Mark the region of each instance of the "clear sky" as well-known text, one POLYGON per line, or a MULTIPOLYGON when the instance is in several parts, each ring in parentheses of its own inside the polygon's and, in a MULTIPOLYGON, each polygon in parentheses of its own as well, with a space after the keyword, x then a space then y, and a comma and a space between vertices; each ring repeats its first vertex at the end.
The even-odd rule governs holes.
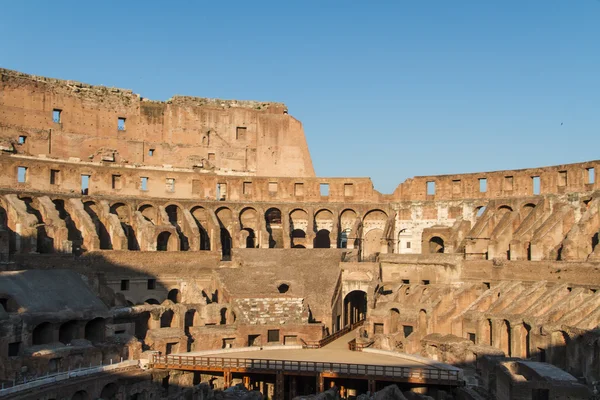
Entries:
POLYGON ((290 113, 303 122, 316 173, 320 176, 371 176, 377 189, 390 194, 399 183, 412 176, 524 168, 600 159, 600 0, 523 0, 299 1, 52 1, 4 0, 0 7, 0 66, 34 74, 131 89, 153 100, 165 100, 176 94, 196 96, 286 102, 290 113))

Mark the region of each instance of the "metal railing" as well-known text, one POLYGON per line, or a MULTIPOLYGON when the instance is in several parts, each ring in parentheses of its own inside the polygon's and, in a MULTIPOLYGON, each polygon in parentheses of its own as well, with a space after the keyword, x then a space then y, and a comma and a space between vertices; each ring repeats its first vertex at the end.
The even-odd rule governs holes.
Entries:
POLYGON ((332 342, 359 327, 363 325, 365 321, 365 318, 359 321, 345 327, 340 330, 317 341, 306 341, 302 340, 304 348, 309 349, 317 349, 322 347, 332 342))
POLYGON ((352 364, 332 362, 255 359, 170 355, 166 356, 154 354, 151 359, 151 367, 155 368, 189 370, 242 370, 250 372, 274 372, 278 371, 304 373, 328 373, 375 378, 381 377, 422 381, 442 381, 449 384, 458 384, 462 381, 458 371, 424 367, 413 367, 382 365, 352 364))

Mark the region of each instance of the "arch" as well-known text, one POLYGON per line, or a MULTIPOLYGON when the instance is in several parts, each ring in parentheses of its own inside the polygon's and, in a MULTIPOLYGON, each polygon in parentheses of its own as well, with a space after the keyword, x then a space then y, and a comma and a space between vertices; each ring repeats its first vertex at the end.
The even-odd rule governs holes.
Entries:
POLYGON ((49 344, 54 342, 54 330, 52 324, 48 322, 44 322, 37 325, 34 329, 32 333, 32 345, 38 345, 49 344))
POLYGON ((500 339, 500 349, 504 352, 506 356, 511 357, 511 329, 509 321, 503 320, 501 324, 499 333, 500 339))
POLYGON ((174 319, 174 313, 171 309, 164 311, 160 318, 160 328, 166 328, 171 327, 174 319))
POLYGON ((307 248, 303 245, 297 244, 296 246, 295 244, 292 248, 304 249, 307 248))
POLYGON ((325 229, 320 229, 317 233, 315 237, 313 247, 316 248, 330 248, 331 246, 330 235, 330 231, 329 231, 325 229))
POLYGON ((482 216, 486 209, 486 206, 479 206, 474 209, 474 215, 473 213, 474 218, 478 218, 482 216))
POLYGON ((189 333, 189 328, 194 326, 194 320, 196 316, 197 312, 195 309, 190 309, 186 311, 184 319, 184 329, 186 333, 189 333))
POLYGON ((200 236, 199 250, 210 250, 210 238, 208 233, 209 219, 207 210, 200 206, 195 206, 190 211, 192 215, 199 230, 200 236))
POLYGON ((144 204, 139 207, 138 210, 146 220, 150 222, 154 225, 158 225, 158 210, 153 205, 149 204, 144 204))
POLYGON ((423 334, 427 333, 427 313, 425 309, 421 309, 419 312, 418 319, 418 328, 423 334))
POLYGON ((269 234, 269 248, 283 248, 283 237, 282 220, 281 211, 277 208, 269 208, 265 213, 266 229, 269 234))
POLYGON ((159 251, 166 251, 170 250, 170 247, 172 247, 171 238, 171 233, 167 231, 162 231, 164 232, 160 232, 157 236, 156 243, 156 250, 159 251))
POLYGON ((174 303, 176 304, 181 302, 181 294, 179 290, 175 288, 169 291, 167 297, 170 300, 174 303))
POLYGON ((232 238, 231 234, 233 223, 233 216, 232 212, 229 208, 225 207, 221 207, 216 212, 216 214, 220 227, 221 250, 223 259, 227 259, 231 256, 232 242, 232 238))
POLYGON ((144 301, 144 303, 152 305, 160 305, 160 302, 157 300, 153 298, 149 298, 144 301))
POLYGON ((334 214, 330 210, 326 209, 321 209, 316 212, 314 217, 315 225, 315 230, 318 232, 322 230, 326 230, 329 232, 333 232, 334 226, 334 214))
POLYGON ((67 210, 65 206, 65 201, 62 199, 54 199, 53 202, 55 207, 59 214, 59 218, 64 220, 68 232, 67 239, 72 242, 73 253, 77 254, 81 252, 81 248, 83 245, 83 237, 81 231, 77 227, 69 212, 67 210))
POLYGON ((339 237, 339 242, 338 247, 341 248, 347 248, 348 246, 348 240, 350 236, 351 232, 351 229, 348 228, 341 231, 339 237))
POLYGON ((245 235, 245 248, 255 248, 259 246, 256 240, 256 236, 255 232, 259 229, 259 214, 254 208, 250 207, 246 207, 239 213, 239 219, 241 230, 248 232, 246 237, 245 235))
POLYGON ((80 390, 73 394, 73 395, 71 398, 71 400, 88 400, 91 398, 85 390, 80 390))
POLYGON ((370 229, 365 235, 363 240, 362 253, 362 258, 366 260, 367 259, 374 256, 381 251, 381 241, 383 234, 383 229, 370 229))
POLYGON ((38 223, 36 229, 37 233, 36 248, 37 252, 42 253, 52 253, 54 250, 54 239, 48 235, 48 233, 46 230, 46 221, 45 223, 42 213, 38 209, 40 205, 34 206, 34 199, 30 197, 24 196, 19 195, 18 198, 26 204, 26 213, 33 215, 38 223))
POLYGON ((245 241, 245 247, 248 248, 257 248, 256 237, 254 230, 250 228, 245 228, 241 230, 248 232, 245 241))
POLYGON ((116 203, 110 206, 110 213, 116 215, 119 219, 122 228, 127 238, 128 244, 128 250, 139 250, 139 245, 135 231, 132 225, 132 221, 131 210, 129 206, 123 203, 116 203))
POLYGON ((353 324, 365 318, 366 318, 367 308, 367 293, 361 290, 355 290, 348 293, 344 298, 344 326, 349 326, 347 325, 353 324))
POLYGON ((16 301, 12 296, 6 294, 0 293, 0 310, 5 309, 3 310, 7 313, 15 313, 19 311, 20 307, 16 301))
POLYGON ((117 384, 113 382, 114 383, 109 383, 103 387, 102 392, 101 390, 100 398, 103 400, 116 400, 117 398, 118 388, 117 384))
POLYGON ((113 249, 111 237, 106 227, 100 218, 100 210, 94 201, 87 201, 83 203, 84 209, 90 217, 95 226, 97 235, 98 235, 100 244, 100 249, 113 249))
POLYGON ((429 239, 429 253, 444 253, 444 241, 441 237, 437 236, 434 236, 429 239))
POLYGON ((399 327, 400 313, 398 309, 396 308, 391 308, 389 311, 389 318, 390 324, 389 333, 391 334, 395 333, 399 331, 399 327))
POLYGON ((75 339, 79 339, 79 325, 78 321, 72 320, 64 323, 60 326, 59 331, 59 341, 66 345, 71 343, 75 339))
POLYGON ((344 209, 340 215, 340 229, 343 230, 349 230, 351 231, 354 227, 355 224, 358 217, 358 215, 356 211, 352 209, 344 209))
POLYGON ((511 212, 513 211, 512 207, 511 207, 508 205, 501 205, 496 209, 499 211, 503 210, 511 212))
POLYGON ((184 226, 184 218, 182 208, 175 204, 171 204, 165 207, 165 211, 168 217, 169 223, 176 228, 176 232, 179 237, 179 251, 189 251, 189 241, 188 237, 184 234, 183 230, 184 226))
POLYGON ((225 308, 221 308, 220 313, 220 323, 221 325, 225 325, 227 322, 227 308, 223 307, 225 308))
POLYGON ((99 317, 94 319, 93 319, 86 323, 85 328, 85 339, 94 342, 99 342, 105 340, 105 319, 99 317))

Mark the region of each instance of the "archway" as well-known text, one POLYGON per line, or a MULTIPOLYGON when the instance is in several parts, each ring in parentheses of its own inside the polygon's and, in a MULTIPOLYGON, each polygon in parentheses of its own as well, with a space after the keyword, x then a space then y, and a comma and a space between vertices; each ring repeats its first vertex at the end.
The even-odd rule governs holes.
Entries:
POLYGON ((110 213, 116 215, 119 219, 122 228, 127 238, 128 244, 128 250, 139 250, 139 244, 135 232, 132 225, 132 221, 130 207, 122 203, 114 203, 110 208, 110 213))
POLYGON ((441 237, 435 236, 429 239, 429 253, 444 253, 444 241, 441 237))
POLYGON ((255 233, 259 228, 259 223, 258 212, 254 208, 248 207, 241 211, 239 219, 240 225, 242 230, 244 230, 248 233, 245 240, 245 248, 254 248, 258 247, 256 241, 256 237, 255 233))
POLYGON ((169 220, 169 223, 175 227, 177 235, 178 235, 180 240, 179 249, 181 251, 189 251, 189 239, 185 235, 183 231, 184 224, 183 215, 183 211, 177 205, 171 204, 166 207, 165 210, 169 220))
POLYGON ((157 225, 158 221, 158 213, 157 209, 153 206, 149 204, 146 204, 139 207, 138 210, 146 220, 152 223, 153 225, 157 225))
POLYGON ((207 211, 202 207, 198 206, 191 209, 191 213, 194 219, 199 230, 200 237, 199 250, 210 250, 210 238, 208 234, 209 219, 207 211))
POLYGON ((391 308, 389 312, 389 319, 390 323, 389 332, 391 334, 395 333, 399 331, 399 324, 400 314, 398 309, 396 308, 391 308))
POLYGON ((176 304, 181 302, 181 294, 179 290, 177 289, 171 289, 168 293, 168 294, 167 298, 176 304))
POLYGON ((151 298, 150 298, 146 300, 145 301, 146 304, 155 305, 160 305, 160 302, 158 300, 151 298))
POLYGON ((250 228, 244 228, 243 230, 247 232, 247 235, 245 241, 245 247, 248 248, 257 248, 256 237, 254 230, 250 228))
POLYGON ((383 230, 379 229, 372 229, 366 233, 364 237, 362 249, 362 256, 363 260, 367 260, 374 257, 378 253, 381 251, 381 239, 383 235, 383 230))
POLYGON ((95 226, 97 234, 99 238, 100 244, 100 249, 113 249, 111 238, 109 233, 104 224, 99 217, 100 211, 98 207, 95 202, 91 201, 86 201, 84 204, 84 208, 92 220, 95 226))
POLYGON ((165 251, 169 250, 170 244, 169 242, 171 237, 171 233, 167 231, 165 231, 158 234, 156 247, 157 251, 165 251))
POLYGON ((174 316, 174 312, 171 310, 167 310, 161 315, 160 320, 160 328, 166 328, 171 327, 173 322, 174 316))
POLYGON ((271 208, 266 211, 265 215, 266 225, 266 229, 269 234, 269 248, 283 248, 283 234, 281 212, 278 208, 271 208))
POLYGON ((232 211, 228 207, 223 207, 217 210, 216 214, 220 227, 221 251, 223 259, 229 259, 231 255, 231 251, 233 243, 231 233, 233 230, 233 223, 234 223, 232 211))
POLYGON ((220 323, 221 325, 225 325, 227 322, 227 308, 222 308, 220 311, 220 323))
POLYGON ((347 294, 344 299, 344 325, 346 326, 358 322, 366 317, 367 309, 367 295, 364 291, 360 290, 354 290, 347 294))
POLYGON ((70 344, 73 340, 79 338, 79 322, 72 320, 62 324, 59 329, 59 341, 66 345, 70 344))
POLYGON ((100 397, 103 400, 116 400, 117 398, 118 387, 116 383, 110 383, 106 385, 105 385, 101 392, 100 397))
POLYGON ((323 229, 318 231, 315 237, 313 247, 316 248, 331 248, 330 233, 327 229, 323 229))
POLYGON ((38 345, 49 344, 54 341, 52 324, 48 322, 43 322, 35 327, 32 333, 32 345, 38 345))
POLYGON ((77 391, 71 398, 71 400, 89 400, 90 397, 89 396, 87 392, 83 390, 79 391, 77 391))
POLYGON ((94 342, 104 341, 105 337, 105 320, 102 318, 95 318, 87 323, 85 326, 85 339, 94 342))
POLYGON ((500 349, 504 352, 506 356, 511 357, 511 329, 509 321, 503 320, 500 327, 500 349))

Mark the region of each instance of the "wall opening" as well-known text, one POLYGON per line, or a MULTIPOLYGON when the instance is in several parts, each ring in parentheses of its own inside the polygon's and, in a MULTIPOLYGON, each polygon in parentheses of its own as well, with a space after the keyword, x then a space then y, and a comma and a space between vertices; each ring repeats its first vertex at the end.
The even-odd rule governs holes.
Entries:
POLYGON ((149 178, 147 177, 141 177, 140 180, 140 190, 145 191, 149 190, 148 189, 148 182, 149 178))
POLYGON ((535 195, 539 195, 540 193, 540 177, 538 176, 533 176, 532 179, 532 193, 535 195))
POLYGON ((54 123, 61 123, 61 120, 62 110, 58 109, 54 109, 52 113, 52 118, 54 123))
POLYGON ((513 176, 505 176, 504 178, 503 185, 503 189, 506 191, 512 191, 513 189, 513 183, 514 181, 513 176))
POLYGON ((18 181, 19 183, 23 183, 27 182, 28 176, 28 168, 26 167, 19 166, 17 170, 17 175, 18 181))
POLYGON ((23 145, 25 144, 27 137, 23 135, 19 135, 21 136, 18 136, 18 144, 23 145))
POLYGON ((280 330, 268 330, 267 335, 268 333, 268 342, 271 343, 278 343, 280 340, 280 330))
POLYGON ((92 342, 99 342, 105 340, 105 331, 106 327, 104 318, 96 318, 86 323, 85 328, 85 339, 86 339, 92 342))
POLYGON ((152 157, 153 155, 154 157, 155 149, 149 149, 148 152, 148 156, 152 157))
POLYGON ((277 288, 279 293, 287 293, 289 289, 289 285, 285 283, 281 283, 277 288))
POLYGON ((122 117, 118 117, 118 130, 121 131, 125 131, 126 129, 126 118, 122 117))
POLYGON ((324 197, 329 196, 329 184, 325 183, 321 183, 320 186, 320 195, 324 197))
POLYGON ((60 172, 59 170, 51 169, 50 172, 50 184, 52 185, 56 185, 60 184, 60 172))
POLYGON ((156 247, 157 251, 167 251, 169 246, 169 241, 171 236, 170 232, 164 231, 166 232, 161 232, 157 237, 157 242, 156 247))
POLYGON ((349 326, 347 325, 353 324, 365 318, 367 311, 367 295, 364 291, 360 290, 354 290, 346 295, 344 299, 344 326, 349 326))
POLYGON ((316 248, 331 248, 330 233, 327 229, 323 229, 318 231, 315 237, 313 247, 316 248))
POLYGON ((487 192, 487 178, 479 178, 479 191, 480 193, 484 193, 487 192))
POLYGON ((557 183, 559 187, 562 187, 567 186, 568 182, 568 180, 567 171, 559 171, 558 174, 558 181, 557 183))
POLYGON ((442 238, 435 236, 436 237, 432 237, 429 241, 429 247, 430 253, 444 253, 444 241, 442 238))
POLYGON ((181 302, 181 294, 179 290, 177 289, 173 289, 168 292, 167 298, 176 304, 181 302))
POLYGON ((40 324, 35 327, 32 333, 32 345, 38 345, 49 344, 53 342, 53 327, 49 322, 45 322, 40 324))
POLYGON ((595 168, 588 168, 586 169, 587 173, 587 184, 594 184, 595 182, 595 168))
POLYGON ((346 197, 350 197, 354 196, 354 184, 352 183, 348 183, 344 184, 344 196, 346 197))
POLYGON ((160 328, 167 328, 172 326, 172 324, 174 317, 174 312, 171 310, 167 310, 161 315, 160 320, 160 328))
POLYGON ((81 194, 84 195, 88 195, 89 193, 89 187, 90 175, 81 175, 81 194))
POLYGON ((426 184, 426 191, 427 195, 435 195, 436 191, 436 182, 432 181, 427 181, 426 184))
POLYGON ((252 195, 253 193, 252 186, 252 182, 243 182, 243 194, 246 195, 252 195))
POLYGON ((413 326, 409 325, 403 325, 403 333, 405 338, 406 338, 411 335, 414 329, 413 326))
POLYGON ((246 140, 247 128, 245 127, 237 127, 236 130, 236 139, 239 140, 246 140))
POLYGON ((304 194, 304 184, 302 183, 295 183, 294 188, 294 195, 297 196, 303 196, 304 194))
POLYGON ((166 183, 165 181, 166 187, 166 191, 171 193, 175 192, 175 179, 173 178, 166 178, 166 183))
POLYGON ((66 345, 70 344, 73 340, 79 338, 79 326, 78 322, 73 320, 74 321, 69 321, 62 324, 59 329, 59 341, 66 345))

